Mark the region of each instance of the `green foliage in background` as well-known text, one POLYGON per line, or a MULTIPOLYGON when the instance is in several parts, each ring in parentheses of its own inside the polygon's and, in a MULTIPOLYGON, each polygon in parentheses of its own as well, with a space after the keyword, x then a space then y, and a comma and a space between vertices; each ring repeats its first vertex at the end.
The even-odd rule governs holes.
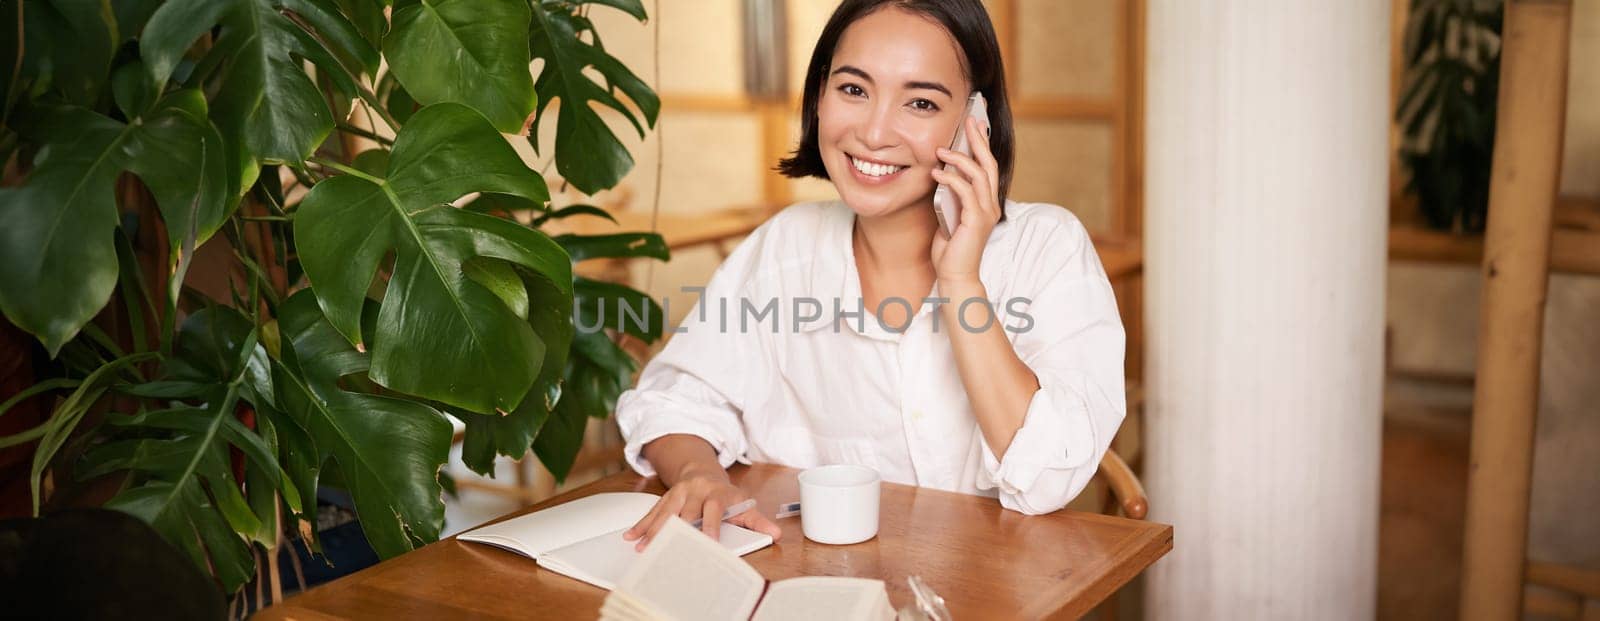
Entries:
POLYGON ((1469 232, 1483 231, 1486 221, 1498 94, 1503 0, 1413 0, 1405 40, 1405 75, 1396 116, 1403 133, 1399 157, 1409 172, 1408 190, 1418 196, 1420 208, 1430 226, 1440 229, 1469 232))
POLYGON ((38 340, 32 368, 43 381, 0 404, 0 416, 30 396, 54 400, 43 425, 0 440, 0 446, 35 445, 31 474, 36 512, 63 489, 112 481, 109 506, 143 518, 232 593, 255 574, 253 547, 272 548, 286 531, 313 546, 317 488, 329 484, 350 492, 368 540, 386 558, 438 539, 443 519, 440 473, 453 437, 449 416, 464 422, 463 459, 475 471, 491 473, 496 454, 520 458, 530 450, 560 479, 572 465, 588 417, 607 417, 636 367, 608 333, 580 333, 573 325, 596 326, 602 306, 648 307, 650 322, 624 331, 648 343, 661 335, 661 309, 629 287, 574 277, 573 262, 584 258, 667 257, 666 245, 653 233, 551 237, 539 228, 564 218, 605 216, 587 205, 553 211, 545 177, 526 166, 507 139, 529 140, 575 188, 589 194, 615 186, 634 162, 591 103, 615 110, 642 135, 656 122, 659 99, 641 79, 605 51, 588 12, 616 10, 645 21, 639 0, 32 0, 0 4, 0 68, 8 74, 1 94, 0 157, 8 172, 0 196, 0 304, 5 319, 38 340), (188 279, 198 255, 211 257, 207 272, 230 274, 224 293, 209 296, 188 279), (555 143, 539 145, 536 128, 555 115, 555 143), (354 154, 354 137, 378 147, 354 154))

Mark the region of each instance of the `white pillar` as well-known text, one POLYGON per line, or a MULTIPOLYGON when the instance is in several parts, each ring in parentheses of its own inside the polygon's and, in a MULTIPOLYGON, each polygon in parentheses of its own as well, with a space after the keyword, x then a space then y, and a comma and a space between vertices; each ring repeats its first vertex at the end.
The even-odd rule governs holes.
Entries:
POLYGON ((1146 300, 1149 452, 1146 472, 1153 520, 1175 525, 1175 549, 1150 571, 1147 608, 1153 619, 1369 619, 1375 614, 1385 265, 1386 256, 1389 9, 1388 0, 1149 0, 1147 41, 1146 300))

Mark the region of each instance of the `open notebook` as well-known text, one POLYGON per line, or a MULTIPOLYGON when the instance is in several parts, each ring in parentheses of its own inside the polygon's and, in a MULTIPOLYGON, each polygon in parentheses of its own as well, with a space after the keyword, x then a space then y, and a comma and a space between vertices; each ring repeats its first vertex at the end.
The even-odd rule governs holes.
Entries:
POLYGON ((798 577, 769 583, 754 568, 681 520, 674 518, 656 535, 639 560, 626 571, 601 608, 600 621, 795 621, 817 619, 845 621, 884 621, 896 617, 882 580, 823 576, 798 577))
MULTIPOLYGON (((645 493, 600 493, 460 534, 457 540, 494 545, 534 559, 540 567, 610 590, 614 588, 628 568, 643 555, 634 549, 637 541, 624 541, 621 534, 642 518, 659 499, 657 495, 645 493)), ((755 532, 733 524, 723 523, 720 532, 720 542, 726 553, 737 557, 766 547, 772 543, 771 535, 755 532)))

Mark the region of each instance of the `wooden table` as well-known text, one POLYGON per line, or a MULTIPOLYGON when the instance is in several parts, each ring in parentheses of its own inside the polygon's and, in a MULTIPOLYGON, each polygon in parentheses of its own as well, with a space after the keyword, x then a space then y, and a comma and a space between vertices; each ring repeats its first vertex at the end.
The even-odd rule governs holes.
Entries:
MULTIPOLYGON (((853 546, 830 546, 804 540, 798 517, 778 521, 784 535, 777 544, 743 557, 771 581, 809 574, 880 578, 886 582, 891 600, 897 608, 912 601, 905 579, 919 573, 945 599, 955 619, 1081 617, 1173 547, 1171 526, 1066 510, 1038 517, 1003 510, 994 499, 886 483, 883 487, 879 537, 853 546)), ((303 593, 262 612, 262 618, 525 618, 596 619, 605 591, 537 567, 531 560, 494 547, 457 542, 452 537, 303 593)), ((798 499, 797 470, 769 465, 732 468, 733 481, 756 496, 760 510, 773 515, 780 503, 798 499)), ((550 499, 530 511, 600 492, 641 490, 662 493, 659 481, 624 472, 550 499)))

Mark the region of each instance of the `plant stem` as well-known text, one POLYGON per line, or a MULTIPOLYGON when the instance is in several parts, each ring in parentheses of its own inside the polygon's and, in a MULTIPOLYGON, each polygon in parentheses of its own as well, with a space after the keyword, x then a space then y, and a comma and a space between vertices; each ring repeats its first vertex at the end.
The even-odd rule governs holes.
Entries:
POLYGON ((67 378, 55 378, 42 381, 21 391, 0 405, 0 415, 3 415, 18 403, 25 399, 41 392, 65 388, 74 388, 80 384, 79 380, 67 378))
MULTIPOLYGON (((24 2, 18 0, 16 7, 16 58, 12 71, 10 84, 17 85, 23 62, 25 49, 24 12, 24 2)), ((20 89, 16 88, 10 88, 4 106, 4 110, 0 114, 0 125, 9 117, 13 106, 20 89)))
POLYGON ((319 157, 312 157, 309 162, 341 173, 357 177, 366 180, 375 184, 382 184, 384 180, 370 175, 365 172, 356 169, 334 161, 319 157))
MULTIPOLYGON (((311 175, 310 171, 305 168, 290 166, 290 169, 297 182, 303 187, 309 190, 316 184, 316 180, 311 175)), ((291 210, 289 206, 285 204, 284 208, 286 212, 291 210)))
POLYGON ((374 112, 378 114, 389 127, 392 130, 398 134, 401 125, 377 99, 376 95, 368 88, 364 85, 358 83, 358 95, 374 112))
POLYGON ((292 222, 293 218, 285 216, 239 216, 246 221, 271 222, 292 222))
POLYGON ((392 146, 394 143, 393 139, 382 136, 374 132, 352 125, 345 123, 340 123, 335 126, 341 131, 375 141, 386 146, 392 146))

